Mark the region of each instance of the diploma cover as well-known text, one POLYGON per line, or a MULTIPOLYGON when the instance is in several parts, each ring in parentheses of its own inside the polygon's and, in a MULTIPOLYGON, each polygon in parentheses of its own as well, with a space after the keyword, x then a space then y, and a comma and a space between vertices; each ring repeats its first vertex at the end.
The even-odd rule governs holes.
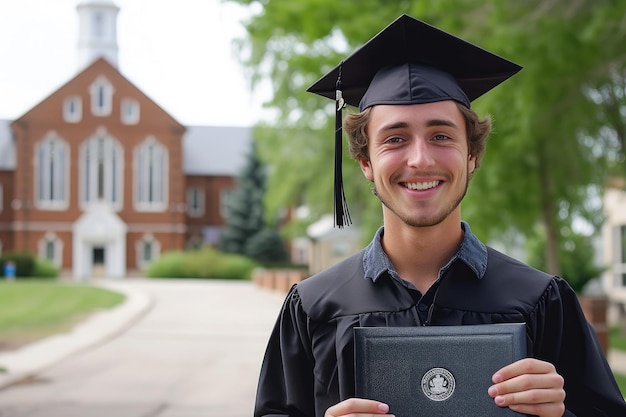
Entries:
POLYGON ((521 323, 453 326, 390 327, 358 327, 354 329, 355 341, 355 360, 356 396, 383 401, 391 407, 389 412, 398 417, 486 417, 521 416, 507 408, 497 407, 487 391, 492 384, 491 377, 499 369, 526 356, 525 324, 521 323))

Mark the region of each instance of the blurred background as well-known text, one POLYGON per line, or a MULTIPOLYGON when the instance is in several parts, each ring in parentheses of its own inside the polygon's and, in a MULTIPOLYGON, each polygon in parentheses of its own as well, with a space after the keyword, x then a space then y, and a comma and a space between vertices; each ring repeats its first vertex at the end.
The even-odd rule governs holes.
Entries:
POLYGON ((525 67, 520 73, 472 104, 480 116, 492 115, 494 127, 482 165, 472 179, 462 215, 480 239, 549 273, 564 276, 585 301, 604 344, 626 348, 626 3, 607 0, 501 2, 497 0, 369 0, 340 2, 327 0, 83 0, 4 1, 0 6, 0 53, 4 58, 0 74, 0 260, 5 282, 47 277, 48 282, 92 283, 140 278, 207 278, 249 280, 263 287, 284 290, 290 285, 354 253, 367 243, 381 223, 380 205, 355 162, 344 156, 344 182, 353 225, 342 229, 333 228, 332 211, 334 104, 305 92, 306 88, 399 15, 405 12, 503 56, 525 67))

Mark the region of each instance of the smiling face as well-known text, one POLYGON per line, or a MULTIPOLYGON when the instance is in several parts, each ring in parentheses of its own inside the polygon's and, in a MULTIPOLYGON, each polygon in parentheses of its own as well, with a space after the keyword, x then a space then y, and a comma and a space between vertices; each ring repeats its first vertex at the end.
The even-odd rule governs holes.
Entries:
POLYGON ((375 192, 383 204, 385 224, 398 220, 412 227, 428 227, 437 225, 447 219, 460 223, 460 203, 466 192, 470 175, 476 167, 476 158, 469 154, 465 120, 454 101, 442 101, 433 103, 408 105, 380 105, 372 107, 371 116, 367 129, 368 143, 368 158, 360 158, 359 162, 364 175, 374 183, 375 192))

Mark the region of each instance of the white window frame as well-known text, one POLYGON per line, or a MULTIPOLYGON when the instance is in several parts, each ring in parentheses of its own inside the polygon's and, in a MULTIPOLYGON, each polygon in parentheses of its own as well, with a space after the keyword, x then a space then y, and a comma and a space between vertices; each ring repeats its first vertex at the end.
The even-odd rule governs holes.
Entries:
POLYGON ((38 253, 40 258, 47 260, 57 267, 61 267, 62 265, 63 242, 56 234, 49 232, 38 242, 38 253), (50 243, 53 249, 53 255, 51 260, 48 256, 47 250, 50 243))
POLYGON ((140 105, 138 101, 133 99, 127 98, 123 98, 120 103, 120 119, 123 124, 130 125, 135 125, 139 123, 140 119, 140 105))
POLYGON ((220 202, 219 200, 219 209, 220 215, 223 219, 227 219, 228 211, 227 206, 230 199, 232 195, 236 188, 221 188, 219 195, 220 202))
POLYGON ((169 156, 167 148, 152 136, 149 136, 135 148, 134 168, 134 206, 137 211, 152 212, 161 212, 166 211, 168 204, 169 182, 169 156))
POLYGON ((161 246, 159 241, 151 234, 145 234, 140 240, 136 241, 135 247, 136 251, 136 264, 140 270, 145 270, 150 264, 153 261, 159 257, 161 252, 161 246), (146 245, 150 244, 150 259, 146 259, 145 255, 146 245))
POLYGON ((119 211, 123 206, 124 184, 124 150, 117 140, 105 131, 100 129, 97 133, 82 144, 79 153, 79 168, 80 206, 83 210, 100 201, 107 202, 114 210, 119 211), (102 173, 102 197, 98 195, 100 191, 99 176, 102 173), (99 163, 96 159, 102 157, 102 172, 100 170, 99 163))
POLYGON ((626 289, 626 224, 618 224, 613 227, 613 247, 614 251, 613 262, 613 266, 614 282, 616 287, 626 289))
POLYGON ((65 99, 63 105, 63 117, 66 122, 71 123, 79 123, 82 119, 82 100, 80 96, 74 95, 75 96, 70 96, 65 99))
POLYGON ((187 212, 189 217, 202 217, 205 212, 205 190, 200 187, 189 187, 187 190, 187 212))
POLYGON ((99 117, 105 117, 111 115, 114 90, 113 86, 109 80, 105 76, 100 76, 90 85, 89 90, 91 97, 91 110, 93 115, 99 117))
POLYGON ((37 208, 43 210, 66 210, 69 205, 69 197, 70 189, 69 172, 71 160, 70 155, 70 149, 66 141, 52 131, 47 134, 43 139, 36 144, 34 155, 34 165, 35 169, 34 182, 34 200, 37 208))

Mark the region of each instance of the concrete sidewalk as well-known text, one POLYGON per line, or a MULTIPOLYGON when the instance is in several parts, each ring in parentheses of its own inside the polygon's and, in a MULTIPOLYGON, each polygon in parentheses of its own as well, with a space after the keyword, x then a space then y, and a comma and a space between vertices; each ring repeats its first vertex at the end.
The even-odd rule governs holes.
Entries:
POLYGON ((96 313, 67 333, 56 335, 28 345, 18 350, 6 352, 0 352, 0 368, 4 368, 7 372, 0 372, 0 389, 32 377, 59 362, 73 355, 92 348, 113 338, 131 326, 152 308, 153 302, 148 294, 135 288, 131 285, 126 285, 112 281, 104 281, 94 284, 124 294, 126 298, 123 303, 112 309, 96 313))
MULTIPOLYGON (((104 281, 96 284, 106 288, 121 292, 126 296, 126 300, 116 308, 95 314, 68 333, 57 335, 32 344, 15 351, 0 353, 0 367, 5 369, 9 372, 0 372, 0 389, 32 377, 61 361, 71 356, 102 344, 123 332, 135 323, 153 307, 153 300, 148 294, 140 290, 141 286, 133 286, 126 282, 104 281)), ((626 376, 626 352, 618 351, 610 351, 608 357, 610 365, 615 372, 626 376)), ((268 295, 266 290, 258 289, 259 296, 268 295)), ((221 287, 216 286, 216 291, 221 287)), ((278 294, 272 294, 273 298, 278 294)))
POLYGON ((626 352, 622 351, 615 350, 611 350, 608 354, 608 360, 611 367, 614 373, 620 374, 626 376, 626 352))

